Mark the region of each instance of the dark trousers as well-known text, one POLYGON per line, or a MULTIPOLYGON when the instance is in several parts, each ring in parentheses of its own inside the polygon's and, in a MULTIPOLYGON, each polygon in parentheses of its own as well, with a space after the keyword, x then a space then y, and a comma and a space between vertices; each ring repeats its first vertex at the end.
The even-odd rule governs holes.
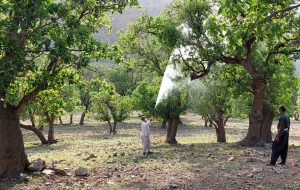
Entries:
POLYGON ((283 164, 287 163, 286 162, 288 151, 288 146, 289 134, 287 133, 285 133, 280 137, 279 142, 273 141, 272 148, 271 164, 274 165, 275 165, 278 158, 281 157, 281 163, 283 164))

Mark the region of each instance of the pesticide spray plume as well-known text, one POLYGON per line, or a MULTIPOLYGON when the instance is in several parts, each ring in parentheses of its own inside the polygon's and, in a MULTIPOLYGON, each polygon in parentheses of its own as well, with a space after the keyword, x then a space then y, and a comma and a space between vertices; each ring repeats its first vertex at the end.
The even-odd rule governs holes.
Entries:
POLYGON ((173 52, 170 58, 167 66, 161 83, 159 92, 157 98, 154 110, 155 110, 157 106, 161 103, 163 99, 167 98, 172 91, 179 88, 184 85, 188 85, 190 81, 189 77, 184 77, 183 73, 181 71, 181 67, 173 63, 176 56, 178 59, 178 57, 186 59, 189 55, 190 49, 189 47, 182 47, 180 48, 176 48, 173 52))

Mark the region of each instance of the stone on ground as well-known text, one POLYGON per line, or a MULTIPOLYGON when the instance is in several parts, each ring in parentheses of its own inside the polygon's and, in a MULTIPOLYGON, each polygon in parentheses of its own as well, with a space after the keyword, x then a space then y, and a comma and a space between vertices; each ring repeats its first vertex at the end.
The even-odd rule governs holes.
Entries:
POLYGON ((35 160, 28 166, 28 170, 31 172, 41 172, 45 167, 45 161, 43 161, 43 160, 39 158, 35 160))
POLYGON ((88 169, 87 168, 79 167, 79 168, 75 170, 75 175, 78 176, 87 176, 88 174, 88 169))

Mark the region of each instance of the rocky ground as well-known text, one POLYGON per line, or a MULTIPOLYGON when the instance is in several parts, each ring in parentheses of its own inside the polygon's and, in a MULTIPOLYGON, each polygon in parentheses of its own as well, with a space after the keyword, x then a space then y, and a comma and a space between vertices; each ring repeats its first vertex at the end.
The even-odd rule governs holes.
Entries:
MULTIPOLYGON (((152 129, 153 154, 146 158, 141 158, 141 148, 139 136, 139 119, 134 117, 124 123, 120 123, 118 134, 113 136, 107 135, 107 124, 98 125, 90 123, 82 127, 75 125, 56 126, 56 137, 60 141, 53 145, 39 145, 39 141, 29 131, 24 131, 24 139, 28 156, 31 161, 40 158, 45 161, 47 169, 42 173, 38 172, 23 175, 22 179, 0 182, 0 189, 52 189, 155 189, 258 189, 300 189, 300 141, 300 122, 293 121, 290 136, 290 147, 288 164, 284 166, 269 167, 265 165, 270 159, 270 146, 253 148, 238 147, 235 143, 245 135, 247 130, 247 121, 230 120, 226 128, 228 143, 216 143, 215 130, 211 128, 204 128, 200 116, 188 114, 183 117, 184 125, 179 127, 178 136, 179 145, 171 146, 163 143, 165 130, 157 128, 155 124, 152 129), (76 176, 75 171, 80 167, 88 169, 88 176, 76 176)), ((275 124, 272 129, 275 131, 275 124)))

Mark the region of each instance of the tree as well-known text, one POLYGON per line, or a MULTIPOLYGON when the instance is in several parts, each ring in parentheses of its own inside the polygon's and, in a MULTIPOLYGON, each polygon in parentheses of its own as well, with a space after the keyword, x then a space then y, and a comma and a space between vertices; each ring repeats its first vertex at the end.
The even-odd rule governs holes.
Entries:
POLYGON ((132 99, 134 110, 136 110, 141 111, 144 116, 149 117, 153 116, 156 102, 157 95, 159 90, 159 82, 160 82, 159 78, 152 81, 146 79, 140 82, 139 83, 137 87, 133 92, 132 95, 132 99))
POLYGON ((164 17, 154 18, 144 14, 138 18, 136 22, 128 26, 127 30, 122 31, 118 34, 118 38, 116 43, 122 50, 123 59, 125 60, 127 67, 136 69, 140 70, 144 73, 151 73, 161 77, 164 75, 164 71, 168 63, 172 50, 169 46, 164 45, 159 39, 164 39, 156 35, 160 33, 161 26, 166 26, 167 24, 171 24, 174 22, 168 18, 170 17, 164 17))
POLYGON ((101 85, 101 82, 99 78, 94 77, 90 77, 88 78, 81 78, 81 79, 78 84, 79 91, 80 95, 80 99, 81 105, 82 106, 84 110, 81 115, 79 125, 83 125, 85 120, 86 115, 91 108, 92 103, 92 99, 91 94, 94 92, 98 91, 101 85))
MULTIPOLYGON (((168 17, 162 16, 157 18, 149 16, 145 14, 138 18, 136 22, 128 26, 127 30, 120 32, 116 43, 123 51, 122 55, 127 67, 133 69, 137 70, 137 72, 142 72, 144 77, 143 78, 152 78, 153 75, 159 77, 163 77, 166 67, 169 62, 170 57, 173 50, 171 46, 165 44, 163 40, 164 40, 163 36, 167 37, 168 30, 165 30, 165 26, 171 26, 167 28, 174 31, 174 21, 168 17), (162 31, 162 26, 164 27, 162 31)), ((163 117, 162 122, 162 128, 166 128, 167 119, 163 117)), ((152 108, 145 112, 151 112, 152 108)), ((145 111, 146 106, 142 109, 145 111)))
POLYGON ((203 0, 199 1, 189 0, 184 1, 175 1, 175 5, 171 11, 173 18, 178 20, 178 28, 184 32, 173 48, 186 47, 186 51, 174 56, 174 60, 183 65, 185 71, 189 71, 192 80, 200 78, 208 74, 212 65, 218 62, 222 62, 228 65, 241 66, 250 80, 250 90, 253 97, 251 105, 251 110, 249 114, 249 127, 247 135, 241 142, 241 145, 254 145, 269 141, 272 120, 270 119, 272 114, 266 100, 267 86, 272 86, 279 87, 270 83, 270 78, 274 73, 277 64, 284 64, 293 60, 293 55, 299 54, 299 15, 295 12, 300 5, 299 3, 293 4, 292 0, 276 1, 230 1, 226 0, 208 1, 203 0), (190 55, 185 59, 183 54, 190 55), (268 133, 261 133, 266 130, 268 133))
POLYGON ((109 134, 115 134, 117 133, 116 129, 117 123, 125 120, 130 114, 132 108, 130 98, 127 96, 122 96, 117 93, 113 84, 110 84, 104 81, 101 84, 100 90, 92 93, 92 109, 95 114, 95 118, 100 120, 102 121, 106 121, 110 127, 109 134), (113 123, 112 125, 111 121, 112 119, 113 123))
POLYGON ((1 133, 0 142, 0 177, 9 177, 18 176, 28 166, 29 162, 25 153, 21 131, 19 127, 20 123, 20 114, 22 109, 42 91, 48 88, 49 82, 61 71, 67 67, 81 68, 87 65, 91 58, 113 58, 118 56, 112 51, 108 51, 107 45, 95 39, 94 33, 104 25, 109 23, 108 13, 117 11, 122 12, 125 6, 130 5, 135 5, 138 1, 123 1, 119 0, 111 1, 98 1, 94 0, 88 1, 35 1, 13 0, 11 1, 1 1, 0 10, 0 89, 0 129, 1 133), (9 101, 8 93, 11 88, 20 78, 28 76, 33 73, 38 75, 24 94, 21 94, 19 100, 13 104, 9 101), (41 62, 36 60, 44 60, 41 62))
MULTIPOLYGON (((257 145, 263 145, 264 142, 271 143, 272 141, 271 125, 273 121, 275 114, 274 110, 277 110, 279 105, 282 104, 286 105, 290 113, 292 114, 293 102, 292 104, 293 99, 292 98, 294 90, 296 89, 299 83, 295 76, 288 73, 294 73, 294 66, 293 61, 281 59, 284 64, 277 64, 269 66, 271 71, 272 71, 272 75, 270 75, 267 82, 263 108, 264 122, 260 132, 263 137, 264 137, 264 141, 257 143, 257 145)), ((253 93, 251 89, 251 83, 252 79, 247 75, 242 67, 239 67, 232 65, 225 67, 224 78, 223 80, 227 81, 229 87, 233 96, 231 100, 232 112, 233 117, 245 119, 248 115, 252 108, 253 97, 253 93)))
POLYGON ((189 103, 192 110, 201 115, 208 120, 210 124, 211 124, 215 127, 216 131, 217 138, 217 142, 226 142, 225 126, 229 117, 231 117, 232 108, 231 105, 233 95, 227 81, 222 76, 222 66, 221 68, 214 69, 218 71, 212 72, 206 79, 204 83, 204 88, 200 89, 196 89, 191 92, 195 93, 190 93, 189 98, 190 98, 189 103), (200 93, 199 90, 204 90, 200 93))
POLYGON ((127 67, 123 64, 115 64, 111 67, 104 68, 105 73, 106 74, 102 77, 108 81, 108 82, 113 83, 116 88, 116 92, 122 96, 131 95, 133 91, 136 87, 138 82, 143 79, 143 73, 139 72, 138 70, 127 67))
POLYGON ((67 84, 69 83, 65 84, 59 89, 59 94, 61 98, 62 98, 64 102, 64 106, 63 110, 67 113, 70 114, 70 120, 69 125, 73 124, 73 113, 78 109, 80 102, 78 87, 74 84, 67 84))
POLYGON ((175 88, 156 106, 155 110, 155 114, 160 117, 167 118, 168 123, 167 125, 167 129, 166 142, 172 144, 176 144, 177 142, 176 138, 179 116, 182 112, 186 110, 186 106, 187 94, 184 90, 177 88, 178 89, 175 88))
POLYGON ((58 91, 51 89, 47 90, 45 90, 39 93, 37 97, 37 101, 41 110, 41 114, 43 114, 46 119, 47 120, 49 129, 48 130, 48 143, 52 144, 57 142, 58 141, 54 139, 54 126, 55 118, 62 115, 66 111, 63 109, 67 106, 64 100, 60 95, 58 91))

